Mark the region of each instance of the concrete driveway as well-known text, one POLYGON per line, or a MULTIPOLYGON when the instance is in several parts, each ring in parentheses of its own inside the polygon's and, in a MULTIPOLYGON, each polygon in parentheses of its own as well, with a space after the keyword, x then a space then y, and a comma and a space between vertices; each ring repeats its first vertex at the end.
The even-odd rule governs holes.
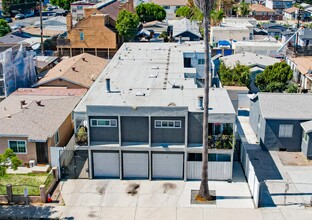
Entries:
POLYGON ((190 204, 190 200, 191 190, 198 190, 200 181, 146 181, 140 180, 136 181, 114 180, 68 180, 62 183, 62 195, 66 206, 62 216, 63 218, 86 219, 166 219, 230 219, 234 216, 241 219, 261 219, 261 211, 253 209, 254 206, 250 195, 248 187, 239 164, 235 163, 234 171, 235 175, 232 183, 221 181, 211 181, 209 184, 211 190, 216 190, 217 200, 215 205, 196 205, 190 204))

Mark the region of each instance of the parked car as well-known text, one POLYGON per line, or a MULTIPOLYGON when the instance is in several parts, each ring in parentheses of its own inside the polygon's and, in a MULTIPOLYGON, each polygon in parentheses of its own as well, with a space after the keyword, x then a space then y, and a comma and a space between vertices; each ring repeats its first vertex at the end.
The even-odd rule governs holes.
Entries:
POLYGON ((11 23, 12 21, 13 20, 9 17, 5 17, 7 18, 3 18, 7 23, 11 23))
POLYGON ((26 26, 22 24, 17 24, 11 27, 12 32, 13 31, 15 31, 19 29, 19 28, 23 28, 26 26))
POLYGON ((25 17, 25 15, 23 14, 19 14, 15 15, 15 17, 16 20, 24 19, 25 17))

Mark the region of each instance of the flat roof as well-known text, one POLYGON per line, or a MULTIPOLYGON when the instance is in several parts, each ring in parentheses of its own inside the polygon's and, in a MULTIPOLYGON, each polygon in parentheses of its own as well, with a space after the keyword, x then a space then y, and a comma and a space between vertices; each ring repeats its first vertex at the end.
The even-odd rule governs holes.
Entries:
MULTIPOLYGON (((124 43, 103 71, 76 108, 74 112, 86 112, 86 105, 123 106, 146 106, 165 107, 170 105, 188 107, 190 111, 197 111, 197 96, 203 96, 204 92, 204 88, 197 88, 193 78, 184 78, 184 60, 183 53, 204 53, 204 46, 202 41, 197 42, 173 43, 124 43), (110 79, 111 93, 106 92, 106 78, 110 79)), ((210 107, 211 113, 224 113, 235 114, 235 111, 225 89, 221 88, 210 88, 210 107)))
POLYGON ((274 47, 281 47, 282 45, 282 43, 274 41, 238 41, 234 42, 234 45, 239 46, 259 46, 263 47, 261 46, 274 47))

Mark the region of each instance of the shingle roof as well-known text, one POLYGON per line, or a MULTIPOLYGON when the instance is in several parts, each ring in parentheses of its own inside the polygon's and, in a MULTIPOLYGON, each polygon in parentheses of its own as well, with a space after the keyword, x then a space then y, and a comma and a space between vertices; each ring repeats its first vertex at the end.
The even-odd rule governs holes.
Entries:
POLYGON ((295 13, 298 9, 298 8, 293 6, 293 7, 285 9, 284 8, 284 12, 289 13, 295 13))
POLYGON ((71 82, 82 86, 88 88, 91 86, 98 76, 102 71, 108 62, 107 60, 87 53, 85 53, 66 59, 62 61, 50 70, 45 76, 45 77, 38 81, 33 87, 39 86, 52 81, 58 79, 66 80, 71 82))
POLYGON ((164 6, 164 5, 169 6, 183 6, 187 4, 187 0, 151 0, 151 2, 152 2, 159 5, 164 6))
POLYGON ((300 73, 304 75, 310 73, 312 69, 312 56, 300 56, 296 57, 291 57, 287 58, 289 59, 296 64, 296 68, 300 71, 300 73))
POLYGON ((189 32, 200 38, 201 38, 201 35, 199 31, 199 28, 196 22, 194 21, 191 22, 189 19, 184 18, 182 19, 177 21, 173 23, 173 37, 175 37, 185 32, 189 32))
POLYGON ((272 9, 259 4, 253 4, 249 6, 249 7, 251 11, 264 12, 274 12, 276 11, 272 9))
POLYGON ((29 38, 31 37, 26 35, 22 32, 16 31, 17 32, 9 33, 6 35, 2 37, 0 37, 0 43, 7 44, 12 44, 19 43, 23 41, 28 38, 29 38))
POLYGON ((19 95, 14 93, 0 103, 1 114, 0 123, 0 135, 5 136, 21 136, 28 137, 29 140, 43 141, 52 136, 65 120, 80 100, 82 96, 71 96, 67 95, 59 96, 31 95, 19 95), (25 100, 27 104, 21 108, 20 103, 21 100, 25 100), (36 101, 42 101, 39 106, 36 101))
POLYGON ((262 115, 266 119, 277 119, 298 120, 312 120, 312 94, 301 94, 279 93, 258 93, 259 102, 262 115))
POLYGON ((310 121, 309 121, 301 123, 302 128, 308 133, 312 132, 312 120, 310 121))

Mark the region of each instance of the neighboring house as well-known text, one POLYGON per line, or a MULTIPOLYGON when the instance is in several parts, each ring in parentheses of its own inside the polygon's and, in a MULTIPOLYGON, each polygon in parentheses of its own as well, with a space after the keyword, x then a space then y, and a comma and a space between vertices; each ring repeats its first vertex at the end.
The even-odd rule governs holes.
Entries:
POLYGON ((53 56, 38 56, 34 57, 34 58, 37 69, 38 74, 42 74, 47 72, 47 71, 51 69, 60 61, 59 57, 53 56))
POLYGON ((283 14, 284 20, 297 20, 297 18, 299 10, 298 8, 293 6, 293 7, 285 9, 284 8, 283 14))
POLYGON ((257 4, 252 4, 249 6, 250 10, 250 16, 258 20, 268 20, 272 19, 277 20, 282 20, 282 16, 277 14, 276 11, 270 8, 263 6, 265 5, 257 4))
POLYGON ((255 18, 251 17, 226 17, 222 19, 222 23, 233 23, 244 24, 248 24, 248 23, 252 25, 254 27, 256 27, 258 22, 257 21, 255 18))
POLYGON ((235 53, 251 52, 257 54, 261 55, 265 55, 278 58, 282 58, 285 57, 285 51, 283 50, 279 52, 276 52, 282 47, 282 43, 275 41, 236 41, 238 42, 233 41, 232 43, 232 47, 235 53))
POLYGON ((19 89, 0 103, 0 153, 4 152, 6 148, 11 148, 16 155, 25 163, 33 160, 40 164, 47 164, 51 162, 50 152, 50 148, 55 146, 64 147, 73 135, 73 127, 71 113, 79 101, 86 91, 82 89, 61 89, 41 88, 39 89, 19 89))
POLYGON ((252 39, 253 34, 252 30, 251 30, 246 27, 228 27, 216 26, 212 26, 211 29, 210 34, 211 44, 216 43, 222 40, 231 41, 248 41, 252 39))
POLYGON ((312 56, 303 56, 293 57, 287 56, 286 59, 287 64, 290 66, 293 71, 293 80, 300 85, 300 88, 304 91, 311 91, 312 79, 312 56))
POLYGON ((279 38, 282 37, 282 32, 286 31, 287 29, 287 27, 286 26, 274 23, 266 23, 262 25, 262 27, 266 32, 267 30, 268 35, 272 36, 273 37, 278 36, 279 38))
POLYGON ((150 2, 154 3, 161 6, 165 9, 167 15, 167 19, 171 19, 175 18, 175 13, 177 9, 181 7, 186 6, 188 1, 186 0, 150 0, 150 2))
POLYGON ((156 21, 147 22, 142 24, 142 27, 147 30, 149 31, 153 31, 154 35, 154 37, 158 37, 161 33, 165 31, 167 32, 168 27, 168 23, 166 22, 159 21, 155 20, 156 21))
POLYGON ((73 19, 78 20, 83 19, 85 17, 84 8, 92 7, 92 6, 96 4, 94 3, 83 1, 77 1, 70 4, 70 11, 73 17, 73 19))
POLYGON ((276 11, 278 13, 282 14, 284 9, 285 9, 289 8, 293 6, 293 1, 291 0, 266 0, 265 2, 265 6, 276 11))
POLYGON ((67 37, 60 37, 57 41, 57 46, 58 54, 62 56, 74 56, 83 53, 89 53, 104 58, 110 59, 116 52, 122 43, 122 39, 119 36, 115 27, 116 22, 119 11, 123 9, 134 11, 133 2, 129 0, 125 1, 110 0, 104 3, 100 3, 89 8, 85 8, 85 18, 81 20, 74 26, 72 22, 72 14, 67 14, 67 37))
POLYGON ((94 82, 107 64, 108 61, 102 58, 94 56, 90 54, 85 53, 69 58, 65 59, 56 65, 55 67, 48 71, 49 72, 32 87, 63 87, 75 89, 83 88, 84 89, 89 89, 94 82))
POLYGON ((170 35, 177 40, 181 38, 186 41, 199 41, 201 38, 202 37, 199 30, 199 27, 195 21, 191 21, 188 19, 184 18, 180 20, 175 20, 174 22, 170 23, 169 24, 169 35, 170 35))
POLYGON ((254 53, 246 52, 244 53, 236 54, 220 58, 220 59, 224 64, 226 67, 230 68, 234 68, 238 63, 242 65, 244 65, 250 67, 251 76, 250 89, 251 92, 258 92, 259 90, 255 85, 255 81, 257 74, 258 74, 264 71, 264 70, 267 66, 272 65, 280 61, 279 59, 273 58, 269 56, 256 54, 254 53))
POLYGON ((312 155, 311 142, 307 136, 310 136, 310 127, 312 116, 311 107, 312 109, 312 94, 306 94, 276 93, 259 93, 251 99, 250 110, 250 116, 249 121, 251 126, 258 138, 260 144, 270 150, 297 152, 302 151, 307 157, 311 158, 312 155))
POLYGON ((312 29, 301 27, 298 31, 296 35, 284 34, 284 38, 286 41, 286 37, 288 41, 287 48, 287 53, 290 57, 301 56, 312 56, 312 29), (298 40, 296 40, 296 36, 298 36, 298 40))
MULTIPOLYGON (((74 116, 76 132, 79 127, 87 124, 88 140, 87 146, 77 146, 79 152, 88 152, 89 158, 88 169, 90 178, 150 179, 168 179, 189 180, 201 178, 201 165, 203 113, 203 101, 204 89, 196 81, 197 71, 195 67, 184 67, 195 65, 204 66, 204 59, 198 56, 196 61, 197 53, 204 55, 204 47, 202 42, 188 42, 183 44, 171 43, 150 43, 146 44, 138 43, 125 43, 110 62, 74 111, 74 116), (194 53, 191 58, 184 55, 194 53)), ((235 125, 235 112, 225 88, 211 88, 210 92, 209 115, 209 132, 211 143, 209 153, 209 179, 232 180, 233 160, 233 135, 233 129, 235 125), (226 141, 222 142, 221 137, 226 141)))

